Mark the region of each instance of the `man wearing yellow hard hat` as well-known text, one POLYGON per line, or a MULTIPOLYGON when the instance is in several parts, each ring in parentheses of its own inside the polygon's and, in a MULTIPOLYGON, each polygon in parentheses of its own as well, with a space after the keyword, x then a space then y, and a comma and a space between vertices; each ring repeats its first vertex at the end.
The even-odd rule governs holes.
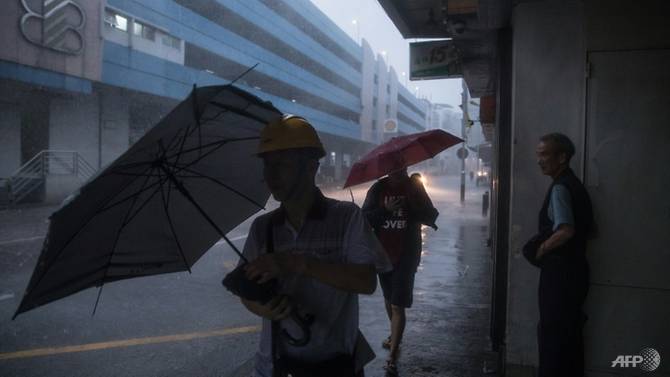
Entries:
POLYGON ((347 377, 362 376, 364 364, 374 356, 358 331, 358 293, 371 294, 376 290, 376 272, 391 270, 391 266, 373 232, 367 223, 359 207, 352 203, 326 198, 315 184, 315 176, 319 166, 319 159, 325 156, 325 150, 315 130, 305 118, 287 115, 268 124, 261 133, 258 155, 263 160, 265 182, 275 200, 281 203, 280 208, 254 219, 244 249, 244 254, 250 262, 246 268, 246 276, 261 283, 278 278, 280 294, 266 304, 241 299, 246 308, 264 319, 260 344, 255 361, 254 376, 270 377, 290 375, 294 376, 347 377), (307 345, 294 345, 280 334, 300 332, 294 321, 285 320, 291 313, 314 318, 310 328, 311 336, 307 345))

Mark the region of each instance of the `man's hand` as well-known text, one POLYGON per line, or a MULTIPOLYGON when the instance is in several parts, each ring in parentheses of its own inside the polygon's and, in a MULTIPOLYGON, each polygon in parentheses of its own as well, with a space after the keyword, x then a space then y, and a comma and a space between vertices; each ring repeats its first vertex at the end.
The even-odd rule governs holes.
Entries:
POLYGON ((536 253, 535 259, 539 261, 548 251, 547 250, 544 243, 542 243, 538 248, 537 252, 536 253))
POLYGON ((286 253, 273 253, 262 255, 253 261, 247 264, 245 268, 247 278, 251 280, 257 280, 258 283, 263 283, 283 275, 291 273, 304 273, 306 263, 304 257, 299 255, 290 255, 286 253))
POLYGON ((277 295, 265 304, 261 304, 258 302, 242 299, 243 304, 252 312, 260 316, 269 320, 276 321, 283 319, 289 316, 293 310, 293 306, 287 295, 277 295))
POLYGON ((251 280, 256 280, 260 284, 283 275, 296 274, 311 277, 321 282, 349 292, 369 294, 373 293, 376 287, 376 273, 373 265, 353 264, 336 264, 324 262, 298 254, 293 254, 288 253, 279 253, 265 254, 246 265, 245 269, 247 277, 251 280))
POLYGON ((567 224, 561 224, 555 232, 545 241, 540 245, 536 254, 536 260, 540 260, 542 257, 565 243, 574 236, 575 232, 574 226, 567 224))

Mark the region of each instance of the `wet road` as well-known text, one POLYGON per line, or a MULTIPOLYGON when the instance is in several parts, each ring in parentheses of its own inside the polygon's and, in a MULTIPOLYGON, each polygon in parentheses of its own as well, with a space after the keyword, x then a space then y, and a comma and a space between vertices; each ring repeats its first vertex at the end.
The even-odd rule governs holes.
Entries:
MULTIPOLYGON (((45 216, 52 208, 41 208, 22 212, 35 212, 25 216, 16 213, 15 218, 29 217, 21 228, 12 232, 13 240, 28 239, 16 242, 0 241, 0 273, 2 277, 0 311, 0 376, 175 376, 184 374, 198 376, 225 376, 249 358, 255 348, 259 321, 247 312, 220 284, 223 274, 236 264, 235 254, 222 244, 215 246, 194 266, 192 274, 180 273, 116 282, 105 286, 95 316, 91 316, 97 295, 97 289, 90 289, 21 315, 14 322, 10 319, 28 282, 41 245, 41 239, 30 239, 44 233, 46 226, 38 214, 45 216)), ((240 248, 245 241, 240 234, 232 233, 232 237, 240 248)), ((7 230, 3 223, 1 240, 7 240, 7 230)))
MULTIPOLYGON (((237 262, 235 255, 224 243, 217 244, 194 266, 192 274, 179 273, 118 282, 105 286, 95 317, 91 315, 98 291, 91 289, 31 311, 11 322, 11 317, 33 269, 47 225, 46 219, 55 207, 36 207, 19 210, 0 211, 0 360, 0 376, 174 376, 186 374, 196 376, 225 376, 242 374, 257 345, 259 319, 247 312, 236 299, 221 287, 220 280, 237 262)), ((432 178, 427 189, 441 215, 438 221, 439 231, 425 230, 423 263, 417 276, 414 307, 408 311, 408 325, 401 358, 401 376, 479 376, 490 355, 486 353, 489 309, 490 255, 484 244, 489 220, 481 215, 481 189, 469 184, 466 205, 458 203, 458 178, 432 178)), ((382 367, 386 354, 379 344, 388 334, 388 321, 385 316, 380 290, 373 295, 361 297, 361 328, 379 357, 366 369, 366 376, 383 376, 382 367)), ((250 220, 228 234, 238 247, 242 247, 250 220)), ((326 195, 345 200, 351 199, 348 191, 327 191, 326 195)), ((362 187, 352 192, 358 204, 362 202, 366 190, 362 187)))

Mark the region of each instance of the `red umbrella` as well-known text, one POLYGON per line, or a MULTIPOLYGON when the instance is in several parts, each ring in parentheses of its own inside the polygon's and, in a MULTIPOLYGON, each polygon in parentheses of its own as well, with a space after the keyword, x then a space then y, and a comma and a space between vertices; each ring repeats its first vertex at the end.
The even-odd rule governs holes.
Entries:
POLYGON ((354 164, 343 188, 349 187, 376 179, 395 171, 431 158, 448 148, 463 141, 462 139, 442 130, 436 129, 419 133, 396 137, 372 150, 358 162, 354 164))

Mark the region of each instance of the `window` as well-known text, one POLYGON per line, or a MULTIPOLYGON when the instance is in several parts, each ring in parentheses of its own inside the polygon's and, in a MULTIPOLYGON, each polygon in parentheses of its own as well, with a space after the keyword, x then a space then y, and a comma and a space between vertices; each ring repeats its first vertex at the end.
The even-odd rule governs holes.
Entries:
POLYGON ((375 96, 373 99, 373 107, 376 107, 378 102, 378 100, 375 96))
POLYGON ((386 115, 388 116, 390 113, 390 106, 387 104, 385 107, 386 115))
POLYGON ((372 130, 376 130, 377 128, 377 120, 375 119, 373 119, 372 124, 372 130))
POLYGON ((167 35, 163 35, 162 39, 162 43, 167 46, 180 50, 181 48, 181 40, 175 37, 165 34, 167 35))
POLYGON ((107 27, 125 32, 128 31, 128 18, 118 14, 106 8, 104 22, 107 27))
POLYGON ((376 73, 374 76, 374 83, 377 84, 378 82, 378 76, 376 73))
POLYGON ((148 40, 154 41, 155 39, 156 28, 149 26, 137 21, 134 21, 133 26, 133 34, 134 34, 148 40))
POLYGON ((390 93, 390 85, 387 84, 386 89, 387 93, 391 94, 390 93))

